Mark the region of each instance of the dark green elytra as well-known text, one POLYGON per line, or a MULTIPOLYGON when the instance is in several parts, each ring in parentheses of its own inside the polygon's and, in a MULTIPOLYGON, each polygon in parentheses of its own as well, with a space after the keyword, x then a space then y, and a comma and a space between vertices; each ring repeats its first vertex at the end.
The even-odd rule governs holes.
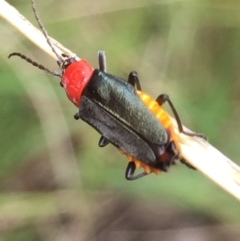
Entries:
POLYGON ((165 129, 141 99, 136 92, 135 88, 130 84, 124 80, 120 78, 106 73, 96 69, 94 72, 90 82, 88 84, 86 89, 91 93, 91 99, 104 109, 120 120, 126 125, 145 138, 155 144, 161 145, 168 142, 168 135, 165 129))
POLYGON ((130 155, 135 157, 140 160, 144 160, 145 163, 155 167, 159 163, 155 160, 166 150, 164 145, 168 143, 168 134, 166 130, 138 96, 133 86, 124 80, 96 69, 94 72, 92 77, 84 91, 81 99, 79 111, 79 117, 92 126, 107 139, 113 144, 121 149, 130 155))

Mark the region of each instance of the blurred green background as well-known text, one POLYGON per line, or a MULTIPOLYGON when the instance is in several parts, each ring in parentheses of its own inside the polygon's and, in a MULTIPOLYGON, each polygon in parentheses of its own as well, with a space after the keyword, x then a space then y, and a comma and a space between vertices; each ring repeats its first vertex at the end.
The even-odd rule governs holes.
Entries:
MULTIPOLYGON (((134 182, 129 182, 124 179, 124 174, 127 163, 127 159, 111 146, 101 149, 97 145, 100 135, 84 123, 73 119, 76 109, 68 100, 59 85, 59 79, 48 75, 17 58, 7 59, 8 54, 15 51, 23 53, 52 70, 58 69, 56 63, 4 20, 0 18, 0 77, 1 81, 0 96, 1 103, 0 112, 0 241, 23 240, 152 240, 239 240, 240 230, 239 203, 197 171, 193 171, 180 164, 172 168, 169 173, 158 176, 153 174, 134 182)), ((239 122, 240 118, 240 1, 200 0, 190 1, 153 0, 123 1, 109 0, 57 0, 36 1, 39 14, 50 35, 77 54, 80 58, 85 58, 97 67, 97 51, 101 49, 106 50, 109 72, 126 79, 130 70, 138 70, 143 90, 155 98, 161 93, 169 93, 184 124, 197 132, 204 133, 212 144, 232 159, 238 163, 240 138, 239 122)), ((14 6, 36 26, 31 7, 30 0, 11 0, 7 1, 14 6)))

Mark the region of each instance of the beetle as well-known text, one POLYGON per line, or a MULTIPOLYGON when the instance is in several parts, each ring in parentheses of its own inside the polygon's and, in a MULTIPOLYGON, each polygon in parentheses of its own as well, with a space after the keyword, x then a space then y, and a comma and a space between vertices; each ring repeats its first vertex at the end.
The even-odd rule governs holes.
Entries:
POLYGON ((99 68, 95 69, 85 60, 78 60, 74 57, 70 57, 64 54, 59 55, 52 44, 49 37, 38 16, 35 5, 34 0, 31 0, 34 14, 41 29, 50 47, 57 57, 61 72, 51 71, 45 67, 33 61, 24 55, 16 52, 10 54, 9 57, 16 56, 20 57, 40 69, 48 73, 61 78, 60 85, 64 88, 69 99, 79 110, 74 116, 75 119, 81 119, 98 131, 101 135, 98 145, 103 148, 110 143, 117 147, 121 153, 125 154, 129 160, 125 174, 126 180, 134 180, 153 172, 158 174, 161 171, 166 172, 173 163, 178 159, 187 165, 192 167, 182 159, 178 136, 173 127, 170 115, 166 112, 162 106, 166 101, 169 105, 177 122, 179 132, 189 136, 195 136, 204 137, 202 134, 187 132, 183 129, 180 119, 176 110, 168 95, 162 94, 155 100, 141 91, 141 87, 137 72, 133 71, 129 74, 127 81, 119 77, 107 73, 105 51, 99 51, 98 56, 99 68), (142 167, 145 171, 135 175, 135 171, 137 167, 142 167))

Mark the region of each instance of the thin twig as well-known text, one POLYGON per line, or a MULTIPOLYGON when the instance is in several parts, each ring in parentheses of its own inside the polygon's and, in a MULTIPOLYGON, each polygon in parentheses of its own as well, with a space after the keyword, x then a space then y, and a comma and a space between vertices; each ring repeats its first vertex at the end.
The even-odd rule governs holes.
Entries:
MULTIPOLYGON (((189 137, 183 134, 179 134, 180 141, 181 143, 182 157, 188 162, 220 186, 229 193, 235 197, 240 201, 240 167, 225 156, 219 151, 207 142, 196 137, 189 137)), ((31 23, 26 20, 18 11, 3 0, 0 0, 0 15, 15 27, 21 32, 29 39, 51 56, 55 59, 57 58, 52 52, 41 32, 34 27, 33 27, 31 23)), ((53 39, 53 42, 60 54, 64 52, 64 53, 72 56, 77 56, 69 50, 53 39)), ((173 119, 174 123, 176 121, 173 119)))

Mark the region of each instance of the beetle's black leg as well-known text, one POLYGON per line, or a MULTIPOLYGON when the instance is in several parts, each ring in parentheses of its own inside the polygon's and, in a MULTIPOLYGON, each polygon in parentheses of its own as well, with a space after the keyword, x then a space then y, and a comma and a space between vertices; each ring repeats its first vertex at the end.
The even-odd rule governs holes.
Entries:
POLYGON ((76 120, 80 119, 79 113, 77 112, 74 116, 74 117, 76 120))
POLYGON ((137 86, 137 90, 141 90, 141 87, 137 72, 136 71, 132 71, 132 73, 131 71, 128 77, 128 83, 129 83, 133 86, 135 87, 135 85, 137 86))
POLYGON ((98 57, 99 69, 104 72, 107 72, 106 58, 105 51, 101 50, 102 51, 98 51, 98 57))
POLYGON ((125 172, 125 177, 126 179, 131 181, 134 180, 138 179, 144 176, 148 175, 148 173, 144 172, 143 172, 139 174, 134 176, 134 173, 136 169, 136 167, 135 163, 131 161, 128 165, 125 172))
POLYGON ((189 136, 196 136, 202 138, 206 140, 207 139, 203 134, 197 133, 188 132, 183 130, 183 127, 181 121, 177 112, 175 108, 168 95, 166 94, 161 94, 161 96, 160 94, 156 100, 161 106, 167 101, 173 113, 177 123, 179 132, 189 136))
POLYGON ((98 145, 100 147, 104 147, 110 143, 109 140, 102 136, 101 135, 98 145))
POLYGON ((181 157, 180 162, 183 163, 185 165, 189 168, 194 170, 198 170, 194 167, 184 159, 182 158, 181 157))

